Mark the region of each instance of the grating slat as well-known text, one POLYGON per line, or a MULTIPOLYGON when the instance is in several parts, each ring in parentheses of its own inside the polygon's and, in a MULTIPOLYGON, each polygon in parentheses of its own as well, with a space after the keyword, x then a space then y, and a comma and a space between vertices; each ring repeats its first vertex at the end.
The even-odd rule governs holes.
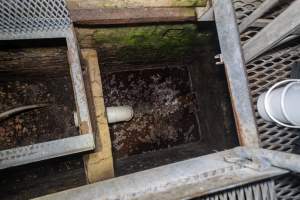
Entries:
POLYGON ((215 194, 199 199, 200 200, 277 200, 274 187, 275 189, 274 181, 270 180, 270 181, 263 182, 261 183, 257 183, 230 190, 215 194))
POLYGON ((6 0, 0 0, 0 35, 5 34, 29 34, 33 32, 60 30, 67 28, 70 24, 70 20, 68 11, 65 4, 64 0, 6 0))

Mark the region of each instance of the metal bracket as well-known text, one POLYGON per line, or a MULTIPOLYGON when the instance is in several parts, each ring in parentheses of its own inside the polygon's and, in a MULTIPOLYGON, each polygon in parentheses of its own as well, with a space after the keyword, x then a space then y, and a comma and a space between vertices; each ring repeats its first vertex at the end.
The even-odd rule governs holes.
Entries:
POLYGON ((224 65, 223 55, 221 54, 219 54, 214 57, 216 61, 216 65, 224 65))

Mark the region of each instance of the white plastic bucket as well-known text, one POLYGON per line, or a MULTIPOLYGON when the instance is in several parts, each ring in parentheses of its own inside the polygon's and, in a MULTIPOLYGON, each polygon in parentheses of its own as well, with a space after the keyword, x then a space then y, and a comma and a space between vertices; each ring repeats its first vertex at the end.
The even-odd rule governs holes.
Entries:
POLYGON ((132 107, 128 106, 117 106, 115 107, 108 107, 106 108, 108 123, 114 123, 126 121, 130 121, 133 117, 134 113, 132 107))
POLYGON ((293 128, 300 128, 300 79, 290 79, 288 80, 282 81, 278 83, 273 86, 266 92, 260 95, 258 100, 257 107, 258 111, 260 115, 264 120, 269 121, 275 122, 283 126, 293 128))

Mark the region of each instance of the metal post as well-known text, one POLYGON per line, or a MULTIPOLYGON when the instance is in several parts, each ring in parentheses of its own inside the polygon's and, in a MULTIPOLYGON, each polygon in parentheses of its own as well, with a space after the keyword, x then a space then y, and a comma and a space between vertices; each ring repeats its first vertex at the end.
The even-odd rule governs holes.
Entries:
POLYGON ((240 37, 237 26, 235 14, 231 0, 214 0, 213 6, 219 41, 226 71, 229 86, 231 95, 231 99, 237 128, 241 145, 255 147, 259 147, 259 142, 255 119, 251 101, 244 61, 240 43, 240 37))

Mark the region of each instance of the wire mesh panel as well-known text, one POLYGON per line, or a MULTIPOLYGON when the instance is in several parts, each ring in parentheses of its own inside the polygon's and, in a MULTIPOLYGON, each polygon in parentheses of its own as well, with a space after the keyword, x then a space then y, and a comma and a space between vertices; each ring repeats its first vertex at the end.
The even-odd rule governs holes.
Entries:
POLYGON ((288 152, 295 152, 297 145, 296 141, 300 138, 300 131, 296 129, 292 129, 276 125, 275 123, 267 122, 260 117, 257 110, 256 105, 259 95, 268 90, 271 86, 280 81, 290 78, 291 65, 297 61, 300 61, 300 45, 295 45, 297 46, 291 47, 292 46, 279 50, 274 50, 266 55, 259 58, 247 65, 247 71, 248 77, 250 84, 249 84, 254 104, 258 128, 260 134, 261 144, 263 148, 288 152))
MULTIPOLYGON (((258 58, 254 60, 246 66, 250 90, 252 98, 260 140, 263 148, 282 151, 286 152, 299 153, 300 130, 292 129, 279 126, 274 123, 267 122, 260 117, 257 110, 256 105, 259 95, 268 90, 271 86, 280 81, 290 78, 292 65, 296 62, 300 60, 300 45, 296 42, 278 48, 270 51, 258 58)), ((275 179, 275 186, 278 199, 287 200, 285 199, 296 200, 300 199, 300 182, 298 177, 292 175, 275 179)), ((261 4, 262 0, 233 0, 239 24, 245 17, 249 15, 261 4)), ((263 16, 264 19, 273 19, 281 13, 293 1, 282 1, 283 3, 270 11, 263 16)), ((246 42, 259 32, 263 28, 253 27, 249 27, 245 32, 241 34, 241 38, 242 44, 246 42)))
POLYGON ((277 200, 274 187, 274 181, 267 181, 265 182, 253 184, 246 186, 241 187, 215 194, 199 199, 202 200, 277 200))
MULTIPOLYGON (((237 22, 239 24, 257 8, 265 0, 233 0, 234 7, 236 12, 237 22)), ((261 19, 266 19, 271 20, 275 18, 287 8, 293 1, 294 0, 289 0, 291 1, 282 1, 276 6, 262 16, 261 19)), ((247 30, 242 33, 241 34, 241 40, 242 44, 246 43, 246 42, 260 31, 264 27, 259 27, 251 26, 247 28, 247 30)))
POLYGON ((68 11, 65 4, 65 0, 0 0, 0 39, 5 36, 14 38, 14 35, 24 35, 25 39, 27 35, 32 34, 35 32, 56 32, 61 31, 67 28, 70 24, 70 20, 68 11))

